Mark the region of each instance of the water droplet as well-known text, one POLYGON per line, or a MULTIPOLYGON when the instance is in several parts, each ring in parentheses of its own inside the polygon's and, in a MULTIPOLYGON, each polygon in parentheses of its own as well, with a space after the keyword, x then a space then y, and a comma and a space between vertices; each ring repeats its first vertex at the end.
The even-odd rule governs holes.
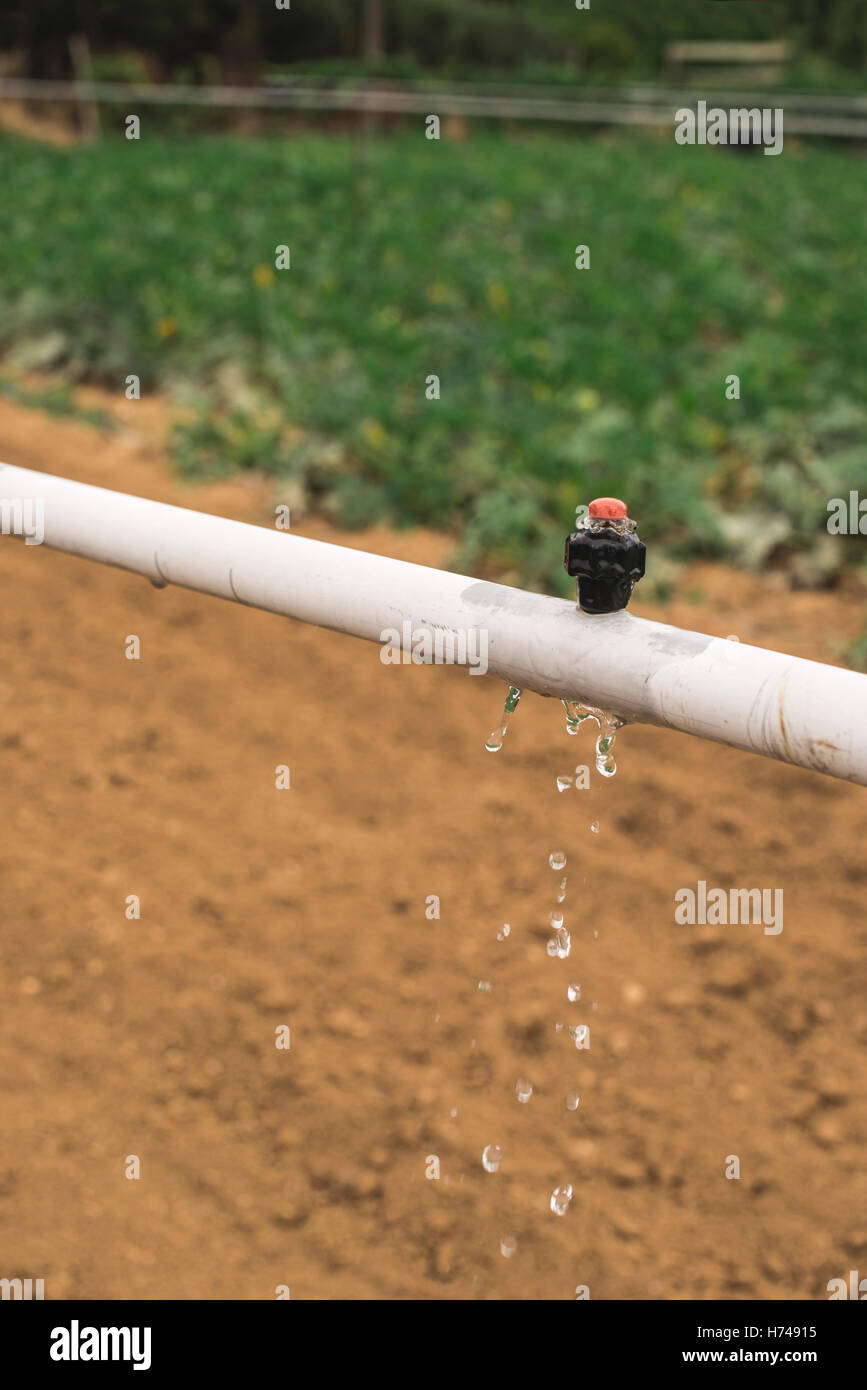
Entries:
POLYGON ((596 768, 598 773, 607 778, 616 774, 616 763, 610 749, 614 740, 601 737, 596 742, 596 768))
POLYGON ((557 899, 558 903, 562 903, 565 899, 566 894, 567 878, 565 877, 561 880, 557 899))
POLYGON ((571 951, 571 939, 570 934, 566 928, 561 926, 556 929, 552 939, 548 941, 546 949, 549 956, 564 959, 568 957, 571 951))
POLYGON ((565 866, 567 861, 567 857, 565 853, 561 851, 554 851, 549 856, 549 864, 552 869, 556 871, 562 870, 565 866))
POLYGON ((577 1002, 581 997, 581 984, 573 983, 568 986, 567 993, 567 997, 570 1002, 577 1002))
POLYGON ((583 1050, 589 1049, 589 1025, 578 1025, 569 1027, 569 1034, 575 1043, 576 1049, 583 1050))
POLYGON ((521 689, 511 686, 505 702, 503 721, 501 725, 488 736, 485 745, 486 750, 490 752, 497 752, 502 748, 508 729, 510 715, 514 712, 521 697, 521 689))
POLYGON ((738 635, 733 634, 729 634, 726 639, 728 641, 738 643, 740 640, 738 635))
POLYGON ((454 1119, 458 1114, 457 1108, 452 1108, 450 1111, 450 1117, 454 1119))
POLYGON ((575 735, 579 732, 580 726, 588 719, 594 719, 598 725, 601 721, 601 712, 578 701, 562 699, 561 702, 566 712, 566 728, 568 734, 575 735))
POLYGON ((582 712, 583 708, 578 701, 560 700, 566 712, 566 726, 567 734, 574 736, 578 734, 581 724, 587 716, 582 712))
POLYGON ((580 1097, 578 1093, 573 1091, 568 1094, 566 1098, 566 1108, 571 1111, 576 1111, 579 1107, 580 1101, 580 1097))
POLYGON ((551 911, 550 918, 550 923, 553 928, 558 928, 562 926, 564 922, 564 915, 562 911, 551 911))
POLYGON ((509 923, 505 923, 501 929, 497 933, 497 941, 504 941, 510 934, 511 928, 509 923))
POLYGON ((498 1145, 494 1144, 489 1144, 484 1150, 482 1154, 482 1160, 483 1166, 487 1172, 496 1172, 499 1168, 502 1158, 502 1151, 498 1145))
POLYGON ((556 778, 556 782, 557 790, 561 793, 573 786, 574 777, 571 775, 561 775, 556 778))
POLYGON ((509 1258, 517 1251, 517 1242, 514 1236, 503 1236, 500 1242, 500 1249, 501 1253, 504 1257, 509 1258))
POLYGON ((550 1200, 550 1208, 552 1212, 560 1216, 565 1214, 572 1199, 572 1187, 568 1184, 555 1188, 550 1200))
POLYGON ((591 833, 599 834, 599 821, 594 821, 590 826, 591 833))
POLYGON ((531 1082, 525 1078, 519 1078, 516 1084, 516 1093, 518 1101, 525 1104, 529 1101, 533 1093, 533 1087, 531 1082))
POLYGON ((616 764, 614 756, 615 737, 618 730, 623 727, 625 721, 616 716, 600 711, 599 727, 600 731, 595 745, 597 771, 603 776, 610 777, 616 773, 616 764))
POLYGON ((478 983, 478 988, 481 993, 490 993, 492 989, 491 983, 487 981, 481 980, 478 983))

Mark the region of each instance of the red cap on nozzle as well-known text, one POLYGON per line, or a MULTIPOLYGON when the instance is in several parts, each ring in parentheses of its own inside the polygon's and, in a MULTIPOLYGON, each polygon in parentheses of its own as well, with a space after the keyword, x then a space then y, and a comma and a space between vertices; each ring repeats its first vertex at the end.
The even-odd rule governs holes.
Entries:
POLYGON ((621 499, 607 497, 605 498, 598 498, 590 502, 588 510, 590 517, 606 519, 623 519, 627 517, 627 506, 621 499))

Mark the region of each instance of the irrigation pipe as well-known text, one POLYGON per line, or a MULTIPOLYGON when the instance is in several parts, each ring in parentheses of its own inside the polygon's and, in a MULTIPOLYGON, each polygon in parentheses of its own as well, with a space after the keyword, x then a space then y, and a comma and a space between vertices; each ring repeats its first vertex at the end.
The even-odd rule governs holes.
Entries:
MULTIPOLYGON (((40 531, 46 546, 146 576, 157 586, 172 584, 380 643, 386 630, 420 630, 458 638, 485 633, 488 672, 515 686, 544 695, 581 700, 634 721, 664 726, 867 786, 867 675, 641 619, 625 611, 593 617, 579 612, 574 603, 95 487, 31 470, 0 464, 0 532, 40 531)), ((32 563, 38 563, 39 544, 32 544, 32 563)))

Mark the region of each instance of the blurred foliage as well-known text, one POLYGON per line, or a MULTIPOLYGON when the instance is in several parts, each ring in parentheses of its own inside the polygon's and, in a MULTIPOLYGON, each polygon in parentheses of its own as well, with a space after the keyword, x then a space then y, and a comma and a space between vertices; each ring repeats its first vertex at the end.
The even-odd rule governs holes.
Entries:
POLYGON ((867 624, 865 624, 860 633, 847 644, 836 644, 834 648, 834 654, 836 658, 842 660, 853 669, 867 673, 867 624))
POLYGON ((0 377, 0 396, 25 406, 41 410, 53 416, 74 418, 110 433, 115 427, 110 416, 103 410, 81 406, 70 383, 56 382, 40 388, 23 385, 13 377, 0 377))
POLYGON ((308 502, 356 524, 377 518, 444 527, 460 538, 460 566, 490 565, 541 585, 563 584, 558 555, 576 506, 599 494, 624 495, 643 528, 673 555, 718 554, 756 565, 800 553, 804 582, 812 582, 806 554, 822 558, 812 580, 821 583, 858 540, 823 548, 827 499, 867 485, 863 440, 867 416, 867 267, 862 252, 865 194, 859 160, 843 152, 788 146, 783 159, 628 134, 574 140, 548 135, 433 143, 414 135, 366 142, 306 135, 292 140, 116 141, 63 151, 0 140, 0 350, 11 364, 49 369, 68 381, 95 379, 119 391, 129 372, 197 409, 174 442, 182 467, 199 473, 258 467, 292 480, 308 502), (591 270, 575 270, 575 246, 591 247, 591 270), (291 246, 291 270, 275 269, 275 247, 291 246), (725 377, 740 375, 741 400, 725 399, 725 377), (426 378, 440 376, 441 399, 426 399, 426 378))
MULTIPOLYGON (((728 0, 595 0, 589 11, 577 11, 568 0, 391 0, 384 0, 384 52, 430 69, 466 68, 519 69, 529 62, 565 60, 572 68, 658 72, 668 43, 675 39, 756 39, 786 37, 795 40, 803 54, 824 57, 839 65, 863 69, 867 51, 867 9, 862 0, 790 0, 785 4, 728 0)), ((255 77, 264 62, 283 64, 345 59, 360 54, 364 0, 293 0, 288 11, 258 0, 153 0, 144 5, 130 5, 127 0, 13 0, 0 11, 0 48, 19 48, 26 53, 32 75, 58 77, 71 68, 67 41, 72 34, 86 33, 95 54, 138 48, 151 55, 153 76, 193 79, 255 77)))

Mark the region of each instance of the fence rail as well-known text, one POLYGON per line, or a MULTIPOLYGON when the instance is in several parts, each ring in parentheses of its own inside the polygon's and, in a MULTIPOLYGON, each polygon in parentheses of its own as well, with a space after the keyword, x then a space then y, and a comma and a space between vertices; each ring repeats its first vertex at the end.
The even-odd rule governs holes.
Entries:
POLYGON ((120 105, 131 111, 137 106, 314 111, 391 115, 438 115, 501 120, 662 127, 673 125, 675 111, 704 99, 711 106, 770 106, 784 109, 786 132, 795 136, 867 141, 867 96, 787 92, 772 89, 730 90, 723 88, 670 87, 641 84, 626 87, 567 89, 529 87, 489 88, 480 84, 452 84, 447 88, 406 83, 345 82, 307 77, 250 87, 162 85, 10 78, 0 80, 0 100, 68 102, 84 108, 99 103, 120 105))

